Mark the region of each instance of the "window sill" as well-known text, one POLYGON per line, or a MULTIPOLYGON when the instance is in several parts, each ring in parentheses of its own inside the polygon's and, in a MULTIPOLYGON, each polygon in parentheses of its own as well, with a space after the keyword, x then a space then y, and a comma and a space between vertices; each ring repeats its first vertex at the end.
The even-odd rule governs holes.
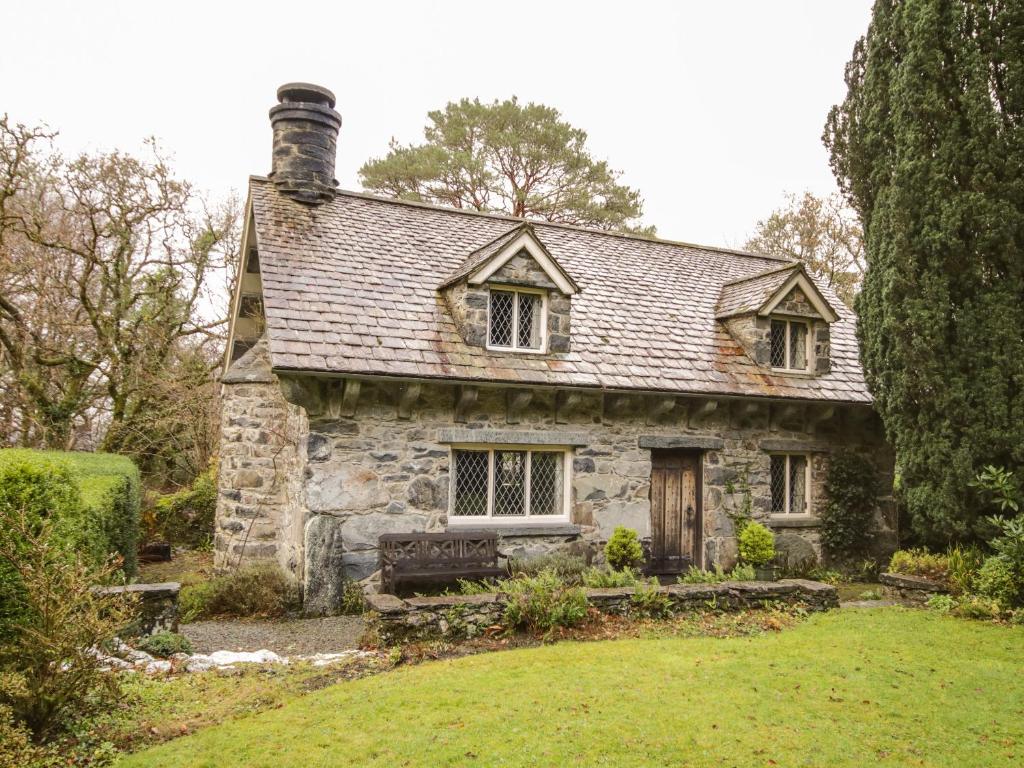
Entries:
POLYGON ((769 522, 770 527, 775 528, 811 528, 820 527, 822 521, 817 516, 806 514, 794 514, 776 513, 771 515, 769 522))
POLYGON ((496 533, 503 538, 524 537, 567 536, 578 536, 580 532, 580 526, 565 521, 545 523, 520 523, 516 524, 500 523, 490 524, 486 522, 447 523, 447 530, 455 532, 489 532, 496 533))

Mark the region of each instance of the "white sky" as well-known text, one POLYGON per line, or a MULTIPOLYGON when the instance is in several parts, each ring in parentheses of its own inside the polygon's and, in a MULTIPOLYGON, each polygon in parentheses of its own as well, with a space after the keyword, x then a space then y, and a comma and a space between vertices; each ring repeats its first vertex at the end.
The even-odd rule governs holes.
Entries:
POLYGON ((174 154, 178 173, 214 195, 243 189, 248 174, 269 172, 271 134, 267 117, 278 85, 293 80, 312 81, 334 90, 343 119, 336 176, 344 189, 359 189, 357 170, 367 158, 384 154, 391 135, 403 142, 420 141, 427 112, 464 96, 490 100, 514 95, 558 108, 569 122, 588 131, 594 156, 609 160, 645 198, 645 222, 656 224, 662 237, 739 248, 757 221, 781 203, 783 191, 832 192, 834 185, 820 137, 828 108, 844 97, 843 70, 856 38, 867 29, 871 0, 703 2, 425 2, 199 2, 6 0, 0 17, 0 111, 23 123, 43 122, 60 131, 63 151, 121 148, 137 151, 144 136, 155 135, 174 154))

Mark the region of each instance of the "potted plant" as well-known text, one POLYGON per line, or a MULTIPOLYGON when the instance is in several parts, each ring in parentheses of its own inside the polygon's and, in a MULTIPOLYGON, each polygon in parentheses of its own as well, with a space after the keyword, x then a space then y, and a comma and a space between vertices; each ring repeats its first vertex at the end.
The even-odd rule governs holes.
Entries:
POLYGON ((754 567, 757 580, 765 581, 775 581, 777 576, 776 569, 772 562, 776 554, 774 542, 774 536, 770 530, 760 523, 750 522, 742 531, 739 536, 738 547, 741 561, 754 567))

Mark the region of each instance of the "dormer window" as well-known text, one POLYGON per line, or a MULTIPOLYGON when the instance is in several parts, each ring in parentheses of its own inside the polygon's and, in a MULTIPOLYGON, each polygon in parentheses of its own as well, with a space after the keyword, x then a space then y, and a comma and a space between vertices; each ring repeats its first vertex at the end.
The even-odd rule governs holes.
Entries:
POLYGON ((546 321, 546 298, 544 292, 518 289, 491 288, 489 292, 488 321, 488 348, 500 350, 539 352, 544 349, 546 321))
POLYGON ((809 326, 807 321, 772 318, 770 329, 770 363, 772 368, 776 370, 806 372, 809 368, 809 326))

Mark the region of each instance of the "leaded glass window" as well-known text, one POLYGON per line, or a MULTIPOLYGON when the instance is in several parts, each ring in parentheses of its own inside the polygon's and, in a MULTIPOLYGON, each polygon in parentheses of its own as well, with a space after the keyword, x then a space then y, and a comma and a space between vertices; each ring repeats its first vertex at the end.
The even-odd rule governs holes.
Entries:
POLYGON ((772 319, 770 330, 770 363, 773 368, 784 370, 806 371, 808 367, 808 324, 804 321, 772 319))
POLYGON ((541 293, 493 288, 490 292, 489 312, 488 345, 494 348, 505 348, 515 350, 541 350, 543 346, 544 298, 541 293))
POLYGON ((485 517, 510 521, 542 516, 549 519, 566 515, 565 503, 566 485, 566 453, 562 450, 535 450, 515 448, 491 448, 487 449, 461 449, 453 451, 453 468, 451 519, 485 517))
POLYGON ((770 483, 772 512, 778 514, 805 514, 810 512, 808 486, 809 488, 809 461, 807 455, 797 454, 773 454, 770 458, 770 483))

